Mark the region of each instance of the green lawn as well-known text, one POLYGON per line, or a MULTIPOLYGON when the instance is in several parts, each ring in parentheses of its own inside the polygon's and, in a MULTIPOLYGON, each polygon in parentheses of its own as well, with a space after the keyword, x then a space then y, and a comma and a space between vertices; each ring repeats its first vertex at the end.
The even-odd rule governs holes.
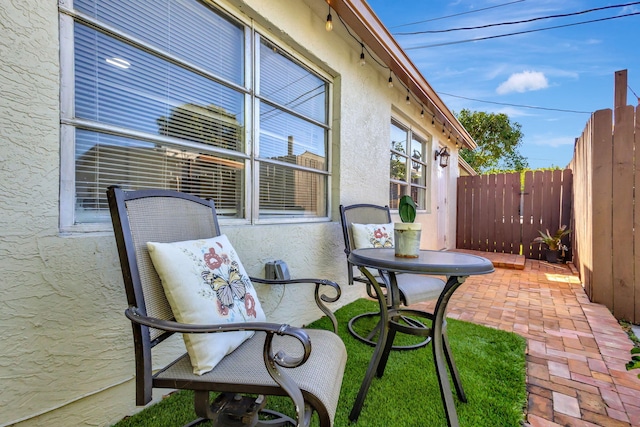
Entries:
MULTIPOLYGON (((347 346, 348 359, 335 423, 336 427, 350 426, 377 427, 447 426, 433 362, 431 345, 417 350, 392 352, 383 378, 373 380, 358 422, 352 425, 347 419, 374 349, 359 342, 349 335, 346 327, 348 320, 355 315, 367 311, 374 311, 378 305, 373 301, 359 300, 342 308, 336 312, 340 327, 339 333, 347 346)), ((461 403, 455 398, 458 415, 461 426, 509 427, 522 425, 524 418, 523 414, 526 403, 525 376, 525 339, 515 334, 451 319, 448 323, 450 343, 469 403, 461 403)), ((168 426, 180 426, 195 417, 191 393, 180 392, 141 412, 116 424, 119 427, 168 426)), ((269 398, 268 408, 291 413, 291 406, 285 398, 269 398)), ((328 328, 328 320, 322 319, 308 326, 328 328)))

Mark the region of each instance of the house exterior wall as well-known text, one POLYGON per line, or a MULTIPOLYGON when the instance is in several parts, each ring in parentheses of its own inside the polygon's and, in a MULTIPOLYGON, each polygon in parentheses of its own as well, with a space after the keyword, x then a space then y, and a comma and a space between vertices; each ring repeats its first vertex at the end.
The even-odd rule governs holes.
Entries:
MULTIPOLYGON (((108 425, 135 411, 133 378, 134 367, 130 324, 123 314, 126 303, 113 233, 106 232, 65 234, 59 232, 60 152, 60 49, 57 1, 24 0, 0 3, 0 95, 0 189, 0 284, 0 379, 0 425, 34 426, 43 425, 108 425)), ((385 71, 371 62, 363 67, 358 64, 359 45, 339 27, 329 34, 325 30, 326 3, 322 0, 295 2, 288 0, 247 0, 221 4, 238 16, 250 17, 269 35, 333 75, 332 174, 331 222, 237 226, 221 224, 251 275, 263 276, 265 261, 285 259, 294 277, 324 277, 339 282, 344 294, 335 309, 363 295, 363 288, 346 285, 346 266, 337 205, 364 202, 388 204, 389 179, 389 124, 394 104, 414 126, 423 126, 424 136, 431 132, 417 105, 404 105, 405 88, 387 89, 385 71)), ((257 289, 270 320, 301 326, 319 317, 310 289, 299 286, 286 289, 257 289)), ((430 186, 431 208, 418 216, 423 226, 423 248, 436 248, 436 166, 432 164, 430 186)), ((451 175, 449 215, 455 215, 455 167, 446 170, 451 175)), ((167 360, 184 349, 178 338, 163 356, 167 360)), ((438 146, 436 131, 430 153, 438 146)))

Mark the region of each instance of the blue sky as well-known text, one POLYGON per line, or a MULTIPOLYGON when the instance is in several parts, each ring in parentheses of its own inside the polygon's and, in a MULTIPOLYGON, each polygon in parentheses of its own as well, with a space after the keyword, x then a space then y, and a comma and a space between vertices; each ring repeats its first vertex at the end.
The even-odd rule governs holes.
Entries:
POLYGON ((443 1, 407 0, 398 1, 368 0, 369 4, 450 109, 457 112, 464 108, 472 110, 507 114, 511 120, 521 124, 524 136, 521 151, 532 168, 567 165, 572 157, 575 138, 580 136, 592 112, 614 106, 614 71, 626 69, 628 74, 627 104, 637 106, 640 92, 640 15, 491 39, 429 47, 422 46, 447 43, 588 21, 640 12, 640 4, 591 12, 573 16, 479 29, 426 34, 402 35, 397 33, 479 26, 496 23, 526 20, 539 17, 579 12, 595 8, 633 3, 627 0, 565 0, 465 0, 443 1), (521 106, 528 106, 584 112, 576 113, 527 108, 521 106), (474 100, 479 100, 513 105, 497 105, 474 100), (426 20, 430 21, 409 25, 404 25, 426 20))

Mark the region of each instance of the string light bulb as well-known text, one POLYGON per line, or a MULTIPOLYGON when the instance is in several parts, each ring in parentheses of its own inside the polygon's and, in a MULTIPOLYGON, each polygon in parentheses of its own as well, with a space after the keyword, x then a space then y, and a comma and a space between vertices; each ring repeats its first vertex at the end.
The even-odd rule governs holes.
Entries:
POLYGON ((435 115, 432 115, 432 120, 431 122, 432 126, 435 126, 435 115))
POLYGON ((421 118, 424 119, 424 109, 422 109, 420 115, 421 118))
POLYGON ((447 140, 449 142, 451 142, 451 134, 449 133, 447 140))
POLYGON ((333 28, 332 18, 331 11, 331 7, 329 4, 329 13, 328 13, 326 22, 325 27, 326 31, 330 32, 333 28))
POLYGON ((388 88, 393 88, 393 81, 391 73, 391 69, 390 72, 388 80, 388 88))
POLYGON ((444 135, 446 132, 446 126, 443 125, 442 134, 444 135))
POLYGON ((365 58, 364 47, 364 46, 361 42, 361 47, 360 62, 359 62, 361 66, 364 66, 366 63, 365 58))
POLYGON ((409 89, 407 89, 406 104, 409 105, 411 104, 409 93, 409 89))

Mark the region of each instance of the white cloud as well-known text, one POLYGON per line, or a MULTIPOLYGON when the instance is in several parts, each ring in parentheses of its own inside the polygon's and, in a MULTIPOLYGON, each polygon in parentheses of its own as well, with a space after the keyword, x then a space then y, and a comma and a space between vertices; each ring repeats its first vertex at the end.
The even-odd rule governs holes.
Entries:
POLYGON ((547 146, 551 147, 556 148, 564 146, 573 146, 575 142, 575 137, 571 136, 549 136, 535 135, 532 139, 531 143, 535 145, 542 146, 547 146))
POLYGON ((495 92, 501 95, 513 92, 521 92, 533 91, 547 88, 549 86, 548 81, 543 72, 525 71, 524 72, 512 74, 508 79, 508 80, 499 85, 495 92))

